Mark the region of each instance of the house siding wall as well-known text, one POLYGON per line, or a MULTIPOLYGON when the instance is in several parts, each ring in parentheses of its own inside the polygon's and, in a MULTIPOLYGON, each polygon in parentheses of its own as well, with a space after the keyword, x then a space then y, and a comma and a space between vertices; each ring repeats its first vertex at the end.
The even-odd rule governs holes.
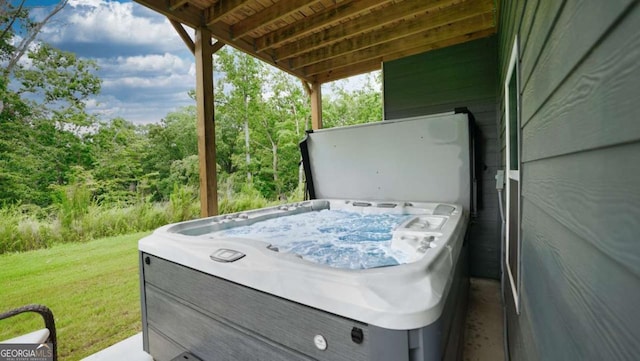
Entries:
MULTIPOLYGON (((507 291, 509 352, 512 360, 635 360, 640 354, 640 267, 640 109, 637 104, 640 98, 640 7, 637 1, 528 1, 501 1, 498 41, 500 84, 504 84, 510 52, 517 33, 520 40, 520 66, 522 183, 521 314, 516 316, 510 293, 507 291)), ((499 92, 500 154, 504 165, 504 96, 499 92)))
POLYGON ((472 222, 470 232, 470 272, 472 276, 498 279, 500 274, 499 215, 494 176, 499 165, 499 156, 497 122, 497 37, 491 37, 384 63, 383 67, 384 89, 384 107, 385 119, 396 119, 451 111, 457 107, 466 107, 474 114, 480 133, 481 152, 485 168, 479 176, 481 181, 479 192, 481 207, 477 218, 472 222))

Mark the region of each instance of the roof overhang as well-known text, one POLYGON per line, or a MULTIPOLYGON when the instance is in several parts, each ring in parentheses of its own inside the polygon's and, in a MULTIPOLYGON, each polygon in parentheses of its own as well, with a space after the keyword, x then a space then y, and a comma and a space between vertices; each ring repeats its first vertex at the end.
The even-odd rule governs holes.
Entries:
POLYGON ((489 36, 496 32, 496 10, 494 0, 287 0, 134 0, 139 3, 165 15, 170 19, 193 28, 208 28, 216 42, 230 45, 310 83, 323 83, 380 69, 382 62, 396 59, 489 36))

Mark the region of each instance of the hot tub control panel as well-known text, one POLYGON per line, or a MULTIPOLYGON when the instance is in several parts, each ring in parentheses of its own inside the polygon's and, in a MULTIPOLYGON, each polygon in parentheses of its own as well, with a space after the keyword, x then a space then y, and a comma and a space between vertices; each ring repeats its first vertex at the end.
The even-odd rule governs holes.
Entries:
POLYGON ((245 256, 245 254, 238 251, 233 250, 224 248, 222 248, 213 252, 210 256, 211 259, 218 262, 223 262, 227 263, 237 261, 245 256))

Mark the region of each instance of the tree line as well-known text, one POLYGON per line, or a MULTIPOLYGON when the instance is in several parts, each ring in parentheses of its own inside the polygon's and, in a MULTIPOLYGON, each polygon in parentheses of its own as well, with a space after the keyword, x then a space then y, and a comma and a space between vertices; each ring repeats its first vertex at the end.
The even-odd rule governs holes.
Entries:
MULTIPOLYGON (((0 219, 0 251, 27 249, 49 244, 48 239, 84 239, 99 235, 153 228, 164 222, 177 221, 197 216, 199 183, 195 105, 174 110, 156 123, 137 124, 122 118, 102 119, 87 111, 86 103, 100 93, 101 81, 96 74, 98 67, 96 63, 36 40, 36 36, 46 21, 65 5, 61 1, 42 22, 34 22, 25 8, 0 0, 0 63, 4 64, 0 78, 0 219), (120 216, 112 216, 113 226, 104 226, 111 222, 101 214, 124 214, 126 209, 133 214, 148 214, 132 230, 120 216), (27 228, 32 246, 24 246, 19 239, 9 239, 27 228), (158 211, 159 205, 165 205, 166 211, 158 211), (106 229, 97 233, 88 229, 106 229)), ((310 127, 310 109, 309 98, 299 80, 260 61, 229 48, 223 48, 214 56, 215 82, 215 120, 220 212, 235 211, 300 198, 303 179, 298 143, 310 127)), ((323 117, 325 128, 381 120, 380 75, 369 75, 365 85, 354 91, 347 90, 341 82, 331 84, 323 100, 323 117)))
MULTIPOLYGON (((4 87, 2 97, 4 106, 0 116, 0 204, 7 205, 22 203, 46 207, 56 202, 59 187, 75 182, 82 182, 91 189, 93 199, 100 204, 122 203, 131 204, 143 198, 153 201, 167 201, 175 187, 189 187, 196 195, 199 184, 195 106, 188 106, 175 110, 156 123, 137 124, 122 118, 101 120, 86 112, 84 102, 99 93, 100 81, 95 75, 96 64, 44 45, 28 53, 34 68, 15 71, 13 80, 21 84, 15 91, 4 87)), ((215 81, 215 113, 218 178, 222 197, 230 197, 252 187, 266 200, 287 200, 302 185, 298 144, 310 126, 309 100, 300 81, 257 60, 233 50, 222 49, 215 58, 215 65, 222 75, 215 81)), ((335 84, 330 96, 324 98, 324 122, 327 127, 338 126, 381 119, 380 93, 375 89, 378 78, 370 75, 367 85, 356 91, 350 92, 335 84)))

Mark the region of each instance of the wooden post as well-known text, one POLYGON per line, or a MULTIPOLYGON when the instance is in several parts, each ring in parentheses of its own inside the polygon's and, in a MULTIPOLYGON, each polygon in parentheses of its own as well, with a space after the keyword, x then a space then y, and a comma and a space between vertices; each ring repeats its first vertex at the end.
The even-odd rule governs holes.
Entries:
POLYGON ((196 84, 197 120, 200 186, 201 217, 218 215, 217 186, 216 161, 215 132, 214 109, 213 76, 213 50, 211 32, 205 28, 197 28, 195 35, 196 84))
POLYGON ((318 129, 322 129, 322 104, 321 83, 316 82, 311 84, 311 91, 310 95, 311 99, 311 107, 312 125, 312 129, 316 130, 318 129))

